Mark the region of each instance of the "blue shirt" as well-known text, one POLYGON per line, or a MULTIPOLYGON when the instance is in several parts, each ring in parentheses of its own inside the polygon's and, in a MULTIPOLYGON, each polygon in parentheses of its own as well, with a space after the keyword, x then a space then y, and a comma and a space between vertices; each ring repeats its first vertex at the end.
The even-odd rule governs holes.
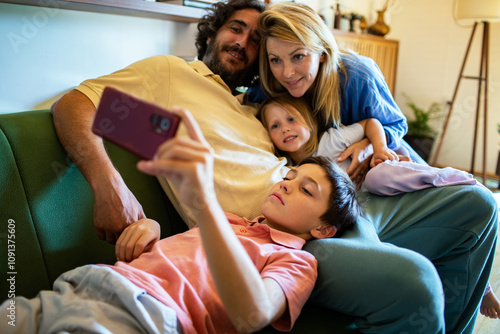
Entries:
POLYGON ((387 144, 389 148, 394 149, 398 148, 401 144, 402 137, 407 133, 407 121, 405 116, 395 102, 382 74, 376 63, 370 58, 358 55, 348 54, 343 54, 341 60, 347 74, 347 78, 343 71, 339 70, 340 88, 340 103, 341 123, 347 125, 352 124, 368 118, 376 118, 382 123, 387 137, 387 144))

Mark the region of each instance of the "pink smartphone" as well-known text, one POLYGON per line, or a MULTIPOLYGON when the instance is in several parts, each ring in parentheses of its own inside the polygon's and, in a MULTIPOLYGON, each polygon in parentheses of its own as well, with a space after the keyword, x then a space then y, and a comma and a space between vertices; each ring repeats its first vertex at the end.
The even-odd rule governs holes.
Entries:
POLYGON ((180 117, 169 111, 158 106, 111 87, 106 87, 103 92, 92 126, 92 131, 103 138, 146 160, 151 160, 154 156, 158 147, 165 141, 175 136, 180 121, 180 117))

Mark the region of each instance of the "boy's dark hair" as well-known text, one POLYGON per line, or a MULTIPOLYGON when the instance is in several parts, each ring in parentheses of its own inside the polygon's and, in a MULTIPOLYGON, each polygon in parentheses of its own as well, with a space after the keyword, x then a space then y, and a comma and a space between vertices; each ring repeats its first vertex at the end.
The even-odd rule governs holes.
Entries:
POLYGON ((228 1, 222 1, 214 3, 211 7, 207 9, 208 13, 201 18, 198 24, 198 31, 195 44, 198 51, 198 59, 202 61, 207 49, 207 39, 210 38, 214 39, 219 28, 223 26, 229 18, 235 11, 245 9, 255 9, 261 13, 265 10, 265 4, 258 0, 230 0, 228 1))
POLYGON ((349 176, 327 157, 320 156, 304 158, 298 165, 311 164, 316 164, 323 168, 332 187, 327 211, 320 217, 321 220, 338 228, 335 237, 340 236, 343 232, 354 226, 358 218, 362 214, 362 210, 358 201, 355 187, 349 176))

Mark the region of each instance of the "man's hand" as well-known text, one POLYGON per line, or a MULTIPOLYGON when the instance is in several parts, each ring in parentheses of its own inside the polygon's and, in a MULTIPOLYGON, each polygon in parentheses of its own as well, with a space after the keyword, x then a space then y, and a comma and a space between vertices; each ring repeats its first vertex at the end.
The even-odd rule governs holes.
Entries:
POLYGON ((146 218, 141 205, 125 184, 121 178, 108 186, 103 186, 94 191, 95 200, 94 205, 94 223, 99 239, 106 240, 110 243, 114 244, 124 229, 135 221, 146 218))
POLYGON ((371 157, 373 153, 372 147, 368 139, 365 138, 359 142, 353 144, 346 149, 339 157, 337 161, 340 162, 344 161, 350 157, 352 161, 348 169, 347 168, 347 173, 353 182, 357 185, 357 189, 360 189, 362 183, 370 166, 371 157))
POLYGON ((156 221, 144 218, 129 225, 120 236, 116 244, 115 252, 117 260, 129 262, 138 257, 143 253, 150 251, 153 246, 160 238, 160 226, 156 221))

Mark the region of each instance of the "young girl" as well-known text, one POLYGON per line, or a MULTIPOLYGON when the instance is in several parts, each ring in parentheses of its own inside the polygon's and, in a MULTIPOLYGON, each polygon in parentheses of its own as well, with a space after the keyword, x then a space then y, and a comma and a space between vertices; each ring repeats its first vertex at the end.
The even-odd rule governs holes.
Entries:
MULTIPOLYGON (((350 165, 349 148, 352 143, 358 142, 365 137, 372 142, 373 150, 373 155, 370 162, 371 170, 367 173, 364 185, 367 191, 380 195, 394 195, 405 192, 409 192, 433 186, 441 186, 457 184, 476 184, 473 176, 465 172, 451 168, 437 168, 417 164, 410 161, 407 157, 398 155, 387 147, 383 128, 377 119, 369 119, 347 126, 340 125, 339 128, 331 128, 319 135, 316 119, 312 114, 306 102, 300 98, 295 98, 285 94, 275 98, 269 98, 261 105, 258 115, 263 124, 266 128, 276 148, 277 154, 287 158, 289 163, 293 165, 308 156, 326 156, 335 161, 345 171, 350 165)), ((488 317, 493 318, 500 318, 500 302, 488 283, 479 312, 488 317)))

